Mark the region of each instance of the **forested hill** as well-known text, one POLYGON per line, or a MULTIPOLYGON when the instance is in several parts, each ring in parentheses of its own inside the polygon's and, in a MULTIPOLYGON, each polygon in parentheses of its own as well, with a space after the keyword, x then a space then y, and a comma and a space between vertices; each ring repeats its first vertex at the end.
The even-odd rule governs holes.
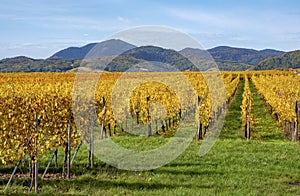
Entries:
POLYGON ((178 52, 174 50, 166 49, 160 47, 150 46, 141 46, 143 47, 138 47, 128 51, 120 55, 119 55, 110 62, 105 69, 106 71, 117 72, 121 72, 135 69, 137 72, 136 68, 146 71, 179 71, 177 70, 184 71, 198 71, 197 67, 187 58, 182 55, 178 52))
POLYGON ((121 54, 127 51, 136 47, 136 46, 133 45, 118 39, 110 39, 112 40, 108 40, 98 43, 94 43, 88 44, 82 47, 70 47, 62 50, 56 53, 49 58, 52 59, 79 59, 81 60, 87 58, 99 58, 108 56, 112 56, 121 54))
POLYGON ((300 50, 296 50, 296 51, 289 52, 281 55, 269 58, 266 59, 258 63, 258 65, 254 68, 257 70, 277 69, 283 69, 292 68, 297 69, 295 68, 300 68, 300 50))
POLYGON ((80 66, 81 61, 80 60, 60 59, 34 59, 23 56, 18 56, 20 57, 8 58, 4 59, 0 61, 0 72, 64 72, 80 66))
POLYGON ((282 54, 285 52, 275 50, 267 49, 258 51, 258 50, 249 49, 241 48, 236 48, 225 46, 219 46, 221 47, 216 47, 208 50, 206 51, 198 49, 188 48, 186 48, 180 51, 180 53, 189 58, 195 58, 203 56, 210 54, 211 56, 216 62, 220 70, 243 70, 252 69, 256 66, 258 62, 266 58, 282 54))
POLYGON ((260 61, 269 57, 279 55, 284 53, 285 52, 274 50, 268 49, 262 50, 258 50, 241 48, 237 48, 225 46, 220 46, 208 50, 208 51, 216 61, 228 61, 232 62, 243 63, 251 65, 257 65, 260 61))
MULTIPOLYGON (((98 43, 93 43, 80 47, 70 47, 57 52, 47 59, 35 59, 23 56, 8 58, 0 60, 0 72, 62 72, 72 70, 80 66, 83 59, 96 59, 100 58, 109 61, 108 59, 114 59, 106 68, 107 71, 123 71, 127 69, 134 63, 138 63, 142 61, 146 61, 153 60, 170 65, 179 70, 196 70, 195 65, 191 65, 189 59, 204 59, 213 57, 220 70, 235 70, 258 69, 269 69, 299 67, 299 51, 285 54, 284 52, 270 49, 261 50, 257 50, 224 46, 215 47, 206 51, 198 49, 186 48, 180 51, 171 50, 153 46, 144 46, 138 47, 118 39, 112 39, 98 43)), ((105 65, 94 65, 89 68, 105 69, 105 65)), ((203 66, 201 66, 204 70, 209 67, 207 61, 203 60, 203 66)), ((150 71, 154 67, 149 67, 150 71)))

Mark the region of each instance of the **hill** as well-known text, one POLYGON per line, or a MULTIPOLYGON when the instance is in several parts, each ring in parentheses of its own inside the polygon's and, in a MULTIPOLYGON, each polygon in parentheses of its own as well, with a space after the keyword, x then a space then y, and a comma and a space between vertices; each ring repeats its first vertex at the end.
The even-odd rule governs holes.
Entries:
MULTIPOLYGON (((174 69, 183 70, 197 70, 196 66, 200 67, 200 71, 206 70, 215 65, 211 57, 215 60, 220 70, 237 70, 256 69, 277 68, 278 66, 272 65, 265 65, 264 59, 283 54, 283 52, 269 49, 257 51, 257 50, 224 46, 213 48, 206 51, 198 49, 186 48, 180 51, 165 49, 153 46, 146 46, 138 47, 118 39, 113 39, 97 43, 93 43, 80 47, 70 47, 62 50, 54 54, 48 59, 34 59, 22 56, 0 60, 0 72, 60 72, 74 70, 80 66, 86 66, 92 70, 102 70, 106 67, 106 71, 123 71, 129 69, 132 64, 138 64, 147 61, 154 61, 171 65, 174 69), (259 61, 262 61, 258 68, 255 67, 259 61), (105 66, 109 63, 109 67, 105 66), (81 63, 84 58, 83 64, 81 63), (109 62, 113 59, 113 62, 109 62), (192 63, 196 65, 195 67, 192 63)), ((154 70, 160 66, 148 63, 145 69, 154 70)), ((167 70, 162 68, 159 71, 167 70)), ((284 67, 280 65, 279 67, 284 67)))
POLYGON ((22 56, 18 56, 20 57, 9 58, 5 58, 7 59, 0 60, 0 72, 63 72, 80 66, 81 61, 80 60, 58 59, 45 59, 47 60, 40 59, 34 59, 22 56))
POLYGON ((131 70, 139 71, 134 68, 138 68, 145 71, 174 71, 178 70, 183 71, 194 71, 198 70, 196 66, 192 63, 185 57, 178 52, 174 50, 166 49, 154 46, 144 46, 135 48, 126 52, 121 55, 119 55, 110 62, 104 70, 114 72, 119 72, 131 70))
POLYGON ((208 50, 208 51, 216 61, 222 62, 226 61, 229 62, 242 63, 252 65, 257 65, 261 60, 274 56, 279 55, 284 53, 283 51, 271 50, 272 49, 259 50, 240 48, 236 48, 225 46, 220 46, 208 50))
POLYGON ((244 70, 249 69, 253 66, 243 62, 236 62, 228 60, 227 61, 226 58, 222 59, 213 58, 211 54, 208 51, 199 49, 191 48, 186 48, 182 50, 181 49, 180 53, 191 60, 193 63, 198 65, 198 67, 202 67, 205 70, 209 69, 214 63, 211 62, 212 59, 214 59, 217 65, 220 70, 224 70, 228 71, 233 70, 244 70))
POLYGON ((283 69, 292 68, 297 69, 295 68, 300 68, 300 50, 296 50, 296 51, 289 52, 278 56, 268 58, 260 62, 259 63, 255 69, 257 70, 276 69, 283 69))
POLYGON ((105 69, 103 63, 100 64, 98 62, 108 61, 107 58, 111 56, 121 54, 126 51, 137 47, 120 40, 113 39, 105 41, 98 43, 93 43, 86 45, 82 47, 70 47, 62 50, 56 53, 47 59, 35 59, 23 56, 8 58, 0 60, 0 72, 62 72, 66 71, 73 70, 80 66, 82 62, 82 59, 85 59, 82 66, 88 65, 92 69, 105 69), (94 59, 92 63, 87 59, 94 59), (98 63, 99 65, 95 65, 98 63))
POLYGON ((219 70, 224 71, 242 71, 252 69, 256 66, 248 64, 247 63, 239 62, 226 61, 216 60, 216 62, 218 66, 219 70))
POLYGON ((79 60, 86 58, 99 58, 107 56, 119 55, 128 50, 135 48, 136 46, 133 45, 118 39, 113 39, 105 41, 98 43, 93 43, 86 45, 82 47, 70 47, 62 50, 56 53, 49 58, 51 59, 81 59, 79 60))

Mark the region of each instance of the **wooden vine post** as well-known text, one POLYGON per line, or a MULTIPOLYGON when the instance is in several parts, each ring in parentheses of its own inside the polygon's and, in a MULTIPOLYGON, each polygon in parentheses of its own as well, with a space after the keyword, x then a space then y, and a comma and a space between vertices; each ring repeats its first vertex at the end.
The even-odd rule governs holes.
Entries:
POLYGON ((94 119, 96 115, 96 110, 93 110, 93 114, 92 117, 93 115, 92 119, 93 118, 91 123, 92 123, 89 129, 90 131, 89 150, 88 155, 88 166, 91 168, 95 167, 94 166, 94 133, 95 119, 94 119))
MULTIPOLYGON (((203 139, 202 132, 202 125, 200 119, 200 113, 199 111, 199 116, 196 118, 198 118, 197 131, 197 138, 198 140, 202 140, 203 139)), ((201 104, 201 98, 199 95, 197 98, 197 109, 200 108, 201 104)))
POLYGON ((70 178, 70 174, 71 160, 71 136, 72 122, 72 118, 73 118, 72 114, 70 114, 68 126, 66 131, 67 133, 67 142, 65 142, 64 156, 64 160, 63 167, 62 175, 65 179, 65 177, 70 178))
POLYGON ((32 189, 34 183, 34 188, 36 193, 38 193, 38 127, 40 123, 41 117, 37 117, 39 116, 36 114, 35 115, 35 131, 36 137, 34 139, 35 152, 31 160, 33 161, 33 172, 31 184, 30 188, 30 192, 32 189))
POLYGON ((150 108, 150 96, 148 96, 146 97, 147 105, 147 135, 148 137, 152 135, 151 123, 150 108))
POLYGON ((103 105, 104 105, 102 119, 101 131, 100 135, 100 139, 104 139, 102 138, 106 137, 106 132, 105 128, 104 123, 106 112, 106 101, 104 97, 102 97, 103 105))
POLYGON ((296 101, 295 104, 295 109, 296 119, 294 125, 294 131, 292 137, 292 141, 298 141, 298 120, 299 114, 298 116, 299 110, 298 101, 296 101))
POLYGON ((250 120, 249 116, 250 116, 248 112, 248 109, 247 112, 246 119, 245 132, 245 136, 248 141, 250 138, 250 121, 249 118, 250 120))
MULTIPOLYGON (((247 104, 246 113, 246 117, 245 132, 245 136, 248 141, 250 138, 250 111, 249 104, 247 104)), ((249 94, 247 97, 247 100, 249 103, 250 99, 249 94)))
POLYGON ((251 120, 251 116, 252 100, 251 93, 249 85, 249 81, 247 75, 244 76, 245 80, 244 91, 242 97, 243 95, 242 107, 241 105, 242 111, 242 121, 244 128, 245 138, 246 140, 250 140, 251 132, 250 126, 251 120))
POLYGON ((67 132, 68 138, 67 153, 67 178, 70 179, 70 175, 71 159, 71 137, 72 121, 72 115, 70 115, 69 123, 68 128, 68 134, 67 132))

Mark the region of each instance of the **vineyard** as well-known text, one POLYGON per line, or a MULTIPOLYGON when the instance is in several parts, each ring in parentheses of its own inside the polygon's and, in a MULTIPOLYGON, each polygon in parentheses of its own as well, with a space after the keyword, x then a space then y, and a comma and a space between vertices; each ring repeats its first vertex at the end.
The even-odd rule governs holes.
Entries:
MULTIPOLYGON (((78 179, 78 173, 84 174, 74 170, 87 170, 87 173, 99 168, 102 172, 100 176, 109 176, 111 182, 114 178, 123 179, 120 175, 127 175, 133 178, 136 174, 121 170, 113 169, 101 161, 101 157, 95 157, 95 144, 97 140, 104 140, 108 138, 129 148, 134 147, 133 142, 143 144, 136 148, 141 149, 147 144, 150 149, 165 143, 179 131, 179 127, 190 123, 194 133, 194 140, 187 151, 198 149, 201 142, 213 133, 213 127, 221 120, 223 115, 231 111, 240 94, 241 102, 237 104, 238 115, 233 119, 225 118, 224 127, 228 121, 237 121, 237 129, 232 132, 221 131, 221 134, 230 134, 237 139, 240 134, 241 143, 235 144, 238 139, 224 140, 227 145, 236 144, 238 150, 249 142, 255 150, 260 151, 253 141, 260 141, 252 138, 252 134, 256 134, 259 127, 257 117, 255 113, 255 100, 261 101, 267 113, 271 118, 271 124, 282 133, 281 143, 286 143, 285 149, 289 148, 292 155, 298 162, 294 169, 299 169, 299 136, 298 131, 299 125, 300 77, 292 71, 264 71, 220 72, 212 71, 207 73, 193 72, 164 72, 114 73, 104 72, 100 74, 92 73, 81 74, 71 73, 12 73, 0 74, 0 152, 1 166, 0 174, 3 191, 10 191, 18 193, 34 191, 43 193, 45 187, 55 179, 70 181, 78 179), (254 97, 253 91, 257 92, 259 99, 254 97), (14 189, 21 186, 23 190, 14 189)), ((223 147, 216 147, 219 151, 214 148, 202 158, 197 157, 198 163, 218 159, 211 154, 221 152, 223 147)), ((300 176, 294 173, 292 177, 296 184, 300 182, 300 176)), ((188 160, 197 156, 197 151, 192 155, 186 155, 188 160)), ((152 174, 145 172, 148 181, 152 174)), ((100 192, 104 194, 116 194, 116 192, 100 192)), ((273 143, 269 144, 261 143, 265 146, 272 145, 277 149, 273 143)), ((121 189, 126 192, 126 185, 121 189)), ((183 194, 189 187, 184 187, 183 194)), ((290 192, 296 191, 293 186, 290 192)), ((237 155, 244 158, 249 161, 249 158, 237 155)), ((165 169, 157 169, 158 172, 165 169)))

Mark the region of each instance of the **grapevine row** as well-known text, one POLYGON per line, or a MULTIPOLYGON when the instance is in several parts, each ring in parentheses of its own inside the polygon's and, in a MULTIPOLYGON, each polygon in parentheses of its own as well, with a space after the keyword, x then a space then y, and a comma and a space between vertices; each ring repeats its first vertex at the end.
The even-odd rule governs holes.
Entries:
POLYGON ((252 95, 249 86, 249 80, 246 74, 244 76, 245 85, 244 83, 244 89, 242 97, 243 97, 241 109, 242 109, 242 115, 241 113, 242 121, 242 126, 244 127, 245 131, 245 138, 250 139, 250 127, 251 117, 252 101, 252 95))
MULTIPOLYGON (((81 128, 92 126, 90 122, 81 121, 80 127, 75 127, 74 121, 71 117, 72 113, 78 113, 85 109, 81 107, 72 107, 72 101, 77 100, 80 106, 85 106, 87 112, 91 111, 90 108, 96 108, 97 117, 96 121, 108 131, 118 126, 123 128, 123 125, 128 118, 136 118, 138 123, 145 124, 150 122, 153 124, 158 121, 164 121, 165 125, 171 126, 170 121, 179 120, 181 115, 187 112, 196 104, 196 97, 188 97, 194 93, 201 98, 201 105, 197 106, 196 120, 199 119, 203 127, 208 127, 211 119, 216 118, 216 116, 225 103, 234 93, 239 82, 239 76, 233 77, 229 74, 225 80, 226 99, 220 95, 223 94, 218 91, 223 84, 216 82, 215 78, 221 75, 194 73, 190 73, 134 73, 123 76, 125 74, 119 73, 103 73, 96 87, 95 99, 93 103, 81 96, 77 96, 72 94, 74 83, 75 73, 63 73, 59 74, 53 73, 39 73, 21 74, 17 73, 7 74, 1 74, 0 85, 0 124, 1 128, 0 147, 1 151, 0 156, 3 163, 24 159, 25 155, 34 156, 37 147, 31 142, 27 143, 28 139, 33 140, 38 139, 37 143, 40 155, 44 153, 48 150, 53 150, 61 147, 66 148, 68 143, 67 130, 68 126, 72 127, 71 138, 71 148, 75 148, 82 139, 89 141, 91 136, 90 132, 82 136, 81 128), (130 85, 134 84, 138 87, 128 94, 121 90, 113 94, 113 90, 117 81, 122 77, 126 78, 122 82, 122 88, 126 89, 130 89, 130 85), (186 88, 182 82, 182 74, 186 77, 193 88, 186 88), (40 122, 38 126, 39 132, 34 132, 37 126, 35 116, 40 117, 40 122), (114 98, 118 104, 125 107, 117 107, 113 102, 114 98), (142 77, 144 82, 140 83, 142 77)), ((93 81, 99 78, 95 74, 85 75, 85 81, 93 81)))
POLYGON ((297 103, 300 99, 300 77, 295 74, 288 73, 286 74, 271 74, 273 75, 266 74, 264 75, 262 74, 258 76, 256 75, 252 76, 252 80, 261 95, 262 95, 266 102, 271 108, 272 114, 277 118, 280 125, 286 129, 287 127, 291 133, 291 139, 295 141, 298 139, 298 128, 297 124, 298 120, 297 103))

